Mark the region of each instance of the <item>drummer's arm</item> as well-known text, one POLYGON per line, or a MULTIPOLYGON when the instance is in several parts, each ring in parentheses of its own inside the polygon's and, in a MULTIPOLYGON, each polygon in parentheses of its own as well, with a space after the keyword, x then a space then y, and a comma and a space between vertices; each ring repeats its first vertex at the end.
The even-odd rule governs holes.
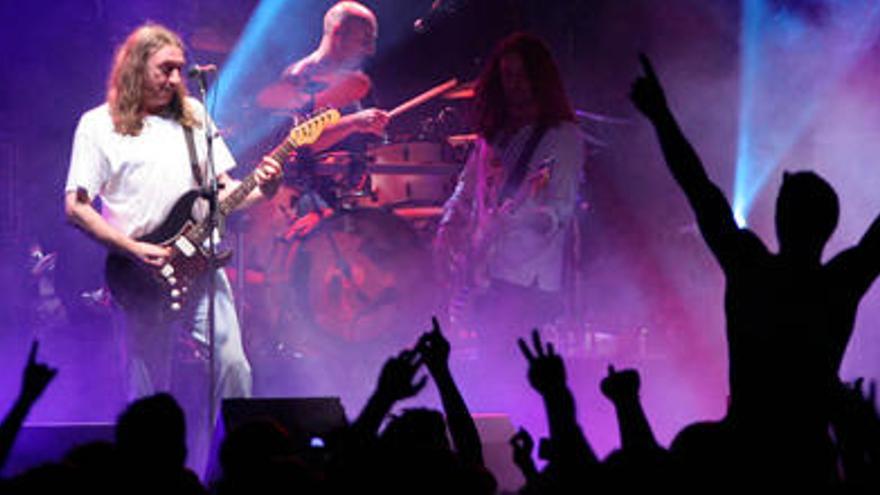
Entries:
POLYGON ((388 113, 382 110, 375 108, 370 108, 354 113, 343 116, 336 124, 329 128, 325 129, 319 138, 311 147, 314 151, 319 152, 329 148, 351 135, 357 133, 367 133, 382 136, 389 119, 388 113))

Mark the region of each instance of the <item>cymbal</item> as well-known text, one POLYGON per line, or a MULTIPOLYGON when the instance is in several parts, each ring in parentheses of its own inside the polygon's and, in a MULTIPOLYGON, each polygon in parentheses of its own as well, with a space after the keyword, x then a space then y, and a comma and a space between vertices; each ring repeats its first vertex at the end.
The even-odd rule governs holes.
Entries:
POLYGON ((475 91, 476 81, 471 81, 460 84, 440 96, 445 99, 453 100, 460 99, 472 99, 475 95, 475 91))
POLYGON ((341 108, 364 97, 369 91, 371 84, 369 78, 361 72, 346 71, 342 73, 309 79, 301 84, 297 84, 284 80, 275 82, 262 89, 258 94, 256 99, 258 106, 265 109, 274 110, 296 111, 305 107, 311 98, 314 98, 314 108, 321 108, 328 107, 341 108))
POLYGON ((259 107, 272 110, 297 110, 305 106, 309 99, 309 93, 294 85, 285 81, 277 81, 263 88, 257 95, 256 100, 259 107))

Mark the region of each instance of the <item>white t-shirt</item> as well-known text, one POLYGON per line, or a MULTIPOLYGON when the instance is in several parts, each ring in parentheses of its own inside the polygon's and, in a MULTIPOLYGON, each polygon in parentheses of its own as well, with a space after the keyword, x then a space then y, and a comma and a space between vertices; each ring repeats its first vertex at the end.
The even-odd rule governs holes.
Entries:
MULTIPOLYGON (((90 198, 101 197, 102 203, 101 213, 108 223, 123 233, 135 238, 153 231, 164 221, 177 199, 197 185, 192 173, 189 154, 182 126, 174 120, 152 115, 145 117, 143 128, 138 136, 120 135, 114 129, 107 103, 83 113, 75 132, 70 167, 65 188, 66 193, 84 189, 90 198)), ((221 138, 215 138, 213 143, 214 159, 217 175, 222 174, 235 166, 235 160, 221 138)), ((194 137, 197 156, 204 172, 207 147, 204 132, 195 128, 194 137)), ((203 108, 197 100, 188 98, 198 118, 203 119, 203 108)))

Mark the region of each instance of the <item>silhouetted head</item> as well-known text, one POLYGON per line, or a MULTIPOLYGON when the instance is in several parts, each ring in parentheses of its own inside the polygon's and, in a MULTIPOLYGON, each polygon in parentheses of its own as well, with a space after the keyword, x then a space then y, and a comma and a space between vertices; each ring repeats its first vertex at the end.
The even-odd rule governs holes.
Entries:
POLYGON ((292 489, 299 493, 318 493, 318 478, 314 470, 302 459, 294 455, 290 435, 281 425, 270 419, 257 419, 237 426, 231 430, 224 440, 220 453, 220 461, 224 476, 216 492, 224 495, 244 493, 274 493, 292 489))
POLYGON ((393 418, 383 431, 381 438, 386 447, 396 451, 428 450, 435 451, 450 451, 450 446, 446 432, 446 425, 442 414, 438 411, 425 408, 405 409, 402 415, 393 418))
POLYGON ((139 399, 129 405, 118 418, 115 429, 116 445, 125 462, 139 462, 144 470, 157 467, 169 469, 183 468, 187 453, 186 442, 186 430, 184 412, 173 397, 166 393, 161 393, 139 399))
POLYGON ((220 453, 220 460, 225 476, 236 477, 241 477, 253 472, 256 466, 266 465, 270 459, 290 456, 292 452, 289 436, 285 429, 273 421, 267 419, 247 422, 232 429, 223 441, 220 453))
POLYGON ((817 174, 807 171, 792 173, 785 172, 777 199, 775 221, 780 253, 816 258, 820 258, 824 247, 836 227, 839 216, 839 204, 837 195, 832 187, 817 174))

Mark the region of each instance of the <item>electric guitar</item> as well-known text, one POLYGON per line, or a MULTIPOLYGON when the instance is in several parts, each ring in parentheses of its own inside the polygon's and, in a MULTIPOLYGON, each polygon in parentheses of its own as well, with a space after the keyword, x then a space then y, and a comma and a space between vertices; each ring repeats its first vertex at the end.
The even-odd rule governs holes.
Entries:
POLYGON ((457 253, 457 259, 450 268, 450 293, 449 314, 452 321, 467 328, 472 324, 480 296, 485 293, 489 285, 488 265, 499 237, 504 229, 508 217, 518 211, 528 199, 544 194, 545 187, 549 183, 556 160, 551 157, 540 162, 527 175, 515 194, 503 201, 501 205, 488 209, 487 217, 478 222, 469 232, 469 242, 464 251, 457 253))
POLYGON ((548 158, 537 164, 526 176, 515 193, 496 207, 489 208, 487 215, 476 227, 471 236, 470 250, 467 256, 468 261, 467 282, 478 286, 487 284, 488 274, 488 263, 499 237, 506 226, 507 218, 517 212, 525 203, 529 199, 544 193, 544 189, 550 181, 552 169, 556 162, 556 158, 548 158))
MULTIPOLYGON (((136 240, 171 247, 171 254, 165 264, 157 267, 144 264, 122 253, 112 252, 107 257, 105 267, 105 278, 115 300, 124 308, 134 307, 158 300, 168 309, 176 312, 183 308, 193 284, 202 274, 212 268, 206 241, 212 233, 207 218, 198 221, 193 213, 194 204, 202 195, 201 190, 191 190, 177 200, 169 214, 160 226, 136 240)), ((333 125, 340 119, 340 113, 334 108, 323 112, 294 127, 283 142, 267 156, 278 163, 285 163, 288 155, 298 147, 315 142, 326 127, 333 125)), ((218 204, 220 222, 246 199, 248 195, 257 185, 256 170, 245 177, 238 186, 218 204)), ((214 268, 222 266, 230 260, 230 251, 217 256, 214 268)))

